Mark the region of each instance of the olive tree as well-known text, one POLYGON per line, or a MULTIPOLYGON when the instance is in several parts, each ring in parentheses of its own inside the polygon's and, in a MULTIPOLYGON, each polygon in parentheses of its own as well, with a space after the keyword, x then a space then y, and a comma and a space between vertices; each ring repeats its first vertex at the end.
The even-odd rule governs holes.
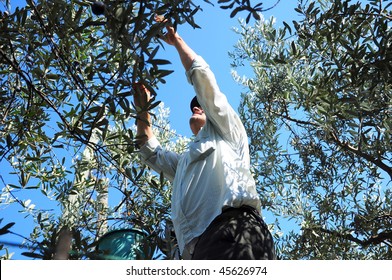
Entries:
POLYGON ((392 62, 391 1, 378 0, 357 2, 330 0, 300 1, 296 10, 300 19, 290 23, 284 22, 281 27, 276 27, 274 18, 259 20, 253 26, 243 22, 237 32, 242 36, 231 55, 235 69, 234 75, 247 89, 242 98, 240 112, 250 136, 252 164, 266 213, 270 212, 277 217, 273 227, 280 257, 286 259, 392 259, 392 194, 391 190, 392 170, 392 62))

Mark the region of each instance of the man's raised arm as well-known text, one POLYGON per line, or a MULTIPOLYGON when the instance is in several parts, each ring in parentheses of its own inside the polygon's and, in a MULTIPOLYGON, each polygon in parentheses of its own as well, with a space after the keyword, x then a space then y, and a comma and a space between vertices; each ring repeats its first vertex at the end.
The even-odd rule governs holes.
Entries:
MULTIPOLYGON (((187 71, 191 68, 193 61, 197 55, 196 54, 186 43, 182 38, 175 30, 173 26, 169 23, 166 23, 166 28, 167 32, 162 38, 167 44, 172 45, 175 47, 180 57, 182 63, 186 71, 187 71)), ((157 18, 158 22, 161 19, 157 18)))

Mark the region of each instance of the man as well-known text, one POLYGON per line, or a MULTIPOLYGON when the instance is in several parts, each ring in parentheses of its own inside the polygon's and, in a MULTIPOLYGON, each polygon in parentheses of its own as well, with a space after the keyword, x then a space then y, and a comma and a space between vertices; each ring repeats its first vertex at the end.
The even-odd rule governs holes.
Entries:
MULTIPOLYGON (((168 25, 163 40, 176 48, 186 72, 188 80, 193 86, 196 94, 191 103, 192 114, 189 123, 195 138, 189 146, 189 151, 181 155, 162 149, 158 141, 154 136, 150 125, 151 119, 147 111, 140 112, 137 124, 137 138, 139 142, 141 158, 146 164, 172 181, 173 188, 172 197, 172 218, 180 251, 184 259, 275 259, 275 255, 272 237, 266 225, 260 217, 260 202, 250 168, 248 141, 246 132, 240 119, 228 102, 224 94, 220 92, 214 76, 206 62, 187 45, 172 26, 168 25)), ((140 86, 134 96, 136 105, 143 108, 150 97, 144 86, 140 86)))

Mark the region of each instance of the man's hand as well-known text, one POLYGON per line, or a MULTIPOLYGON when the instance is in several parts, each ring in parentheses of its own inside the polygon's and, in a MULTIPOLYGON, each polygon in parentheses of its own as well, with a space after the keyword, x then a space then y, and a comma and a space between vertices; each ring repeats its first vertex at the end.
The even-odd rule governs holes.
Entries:
POLYGON ((175 45, 176 40, 178 40, 179 36, 172 25, 167 19, 160 15, 155 15, 155 21, 165 24, 167 32, 159 37, 160 38, 168 44, 171 45, 175 45))
MULTIPOLYGON (((145 86, 145 85, 139 82, 135 83, 134 83, 132 87, 134 91, 134 96, 133 94, 134 100, 134 104, 135 102, 136 107, 138 107, 142 110, 144 110, 146 106, 146 105, 150 100, 150 92, 145 86)), ((142 112, 137 112, 140 113, 142 112)))
POLYGON ((186 71, 188 71, 192 65, 193 61, 196 56, 196 54, 183 40, 180 35, 176 32, 174 28, 169 21, 162 16, 156 15, 155 16, 155 21, 165 23, 167 32, 161 36, 161 39, 167 43, 167 44, 172 45, 176 48, 180 57, 182 63, 186 71))

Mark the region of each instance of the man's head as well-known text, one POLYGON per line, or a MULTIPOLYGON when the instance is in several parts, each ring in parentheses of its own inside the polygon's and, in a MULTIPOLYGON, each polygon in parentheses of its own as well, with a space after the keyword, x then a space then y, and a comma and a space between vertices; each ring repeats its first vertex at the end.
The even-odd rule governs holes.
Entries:
POLYGON ((189 121, 190 127, 195 136, 196 135, 197 135, 201 128, 205 125, 206 121, 206 116, 198 101, 196 97, 194 97, 191 102, 190 104, 190 108, 192 112, 192 115, 189 121))

